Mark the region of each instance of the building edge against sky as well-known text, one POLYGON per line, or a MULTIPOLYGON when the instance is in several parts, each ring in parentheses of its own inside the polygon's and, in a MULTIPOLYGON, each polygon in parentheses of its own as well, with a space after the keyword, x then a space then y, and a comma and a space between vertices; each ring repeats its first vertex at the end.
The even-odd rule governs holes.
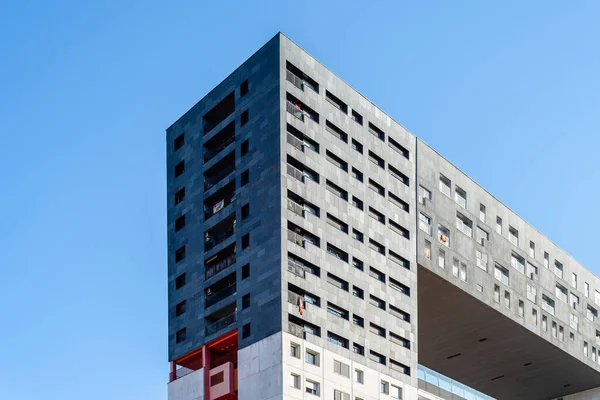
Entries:
MULTIPOLYGON (((448 393, 427 386, 417 370, 422 355, 429 366, 456 373, 462 381, 499 398, 548 399, 600 386, 597 311, 600 301, 600 280, 350 86, 280 33, 260 49, 167 130, 169 322, 170 400, 213 399, 385 399, 450 398, 448 393), (433 286, 449 295, 458 289, 466 307, 480 307, 507 332, 517 332, 540 348, 551 347, 556 363, 573 363, 573 376, 553 377, 549 362, 529 353, 527 363, 537 366, 516 375, 511 356, 496 356, 495 363, 462 350, 445 355, 449 347, 474 348, 453 330, 442 341, 443 324, 432 330, 433 322, 451 324, 437 317, 428 294, 433 286), (469 370, 469 364, 481 372, 481 363, 490 364, 489 377, 469 370), (556 383, 537 386, 542 376, 556 383), (462 363, 454 370, 450 361, 462 363), (525 376, 531 383, 520 384, 525 376)), ((485 341, 494 344, 493 331, 485 341)))

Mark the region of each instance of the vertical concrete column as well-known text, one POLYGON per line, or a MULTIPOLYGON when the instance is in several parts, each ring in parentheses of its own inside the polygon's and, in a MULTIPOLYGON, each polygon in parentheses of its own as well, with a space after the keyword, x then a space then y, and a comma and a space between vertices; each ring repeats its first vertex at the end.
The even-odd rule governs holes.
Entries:
POLYGON ((210 400, 210 350, 205 344, 202 348, 202 353, 204 377, 204 400, 210 400))

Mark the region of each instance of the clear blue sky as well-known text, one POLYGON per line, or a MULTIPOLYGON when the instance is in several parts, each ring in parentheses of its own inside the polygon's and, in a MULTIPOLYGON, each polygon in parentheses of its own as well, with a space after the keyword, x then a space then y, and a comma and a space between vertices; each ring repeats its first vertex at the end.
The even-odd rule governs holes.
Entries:
POLYGON ((166 400, 167 352, 165 173, 165 129, 279 30, 283 32, 463 170, 596 273, 600 274, 597 262, 600 128, 600 3, 596 1, 370 1, 376 5, 363 10, 364 1, 145 1, 23 1, 4 2, 0 16, 0 176, 2 184, 0 213, 0 399, 123 400, 166 400))

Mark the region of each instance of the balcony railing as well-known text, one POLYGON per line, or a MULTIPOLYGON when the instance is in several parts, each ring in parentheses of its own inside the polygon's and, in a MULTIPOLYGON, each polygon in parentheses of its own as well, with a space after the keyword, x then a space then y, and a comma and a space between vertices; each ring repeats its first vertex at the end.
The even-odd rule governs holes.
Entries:
POLYGON ((291 71, 287 70, 286 71, 286 79, 291 82, 294 86, 298 87, 300 90, 304 90, 303 87, 303 80, 297 76, 292 73, 291 71))
POLYGON ((206 296, 205 301, 205 307, 207 308, 232 295, 236 292, 236 283, 234 282, 225 288, 206 296))
POLYGON ((302 110, 299 105, 295 105, 291 102, 287 100, 286 108, 287 112, 288 112, 298 119, 302 121, 306 120, 305 119, 305 116, 303 111, 302 110))
POLYGON ((305 181, 303 172, 289 164, 287 166, 287 174, 302 182, 303 184, 305 181))
POLYGON ((305 242, 304 237, 292 231, 288 230, 288 240, 292 242, 301 247, 305 247, 305 242))
POLYGON ((228 137, 225 141, 218 145, 213 149, 206 149, 204 153, 204 162, 206 163, 217 155, 228 146, 234 142, 235 140, 235 136, 228 137))
POLYGON ((304 208, 299 204, 289 199, 288 198, 287 204, 287 208, 294 213, 301 217, 304 217, 304 208))
POLYGON ((301 326, 291 322, 288 322, 288 329, 289 333, 299 338, 305 338, 305 334, 304 327, 301 326))
POLYGON ((299 150, 303 152, 304 152, 304 146, 302 140, 299 139, 293 135, 289 133, 287 135, 287 142, 294 147, 299 150))
POLYGON ((207 236, 205 239, 205 251, 209 251, 210 250, 219 244, 223 242, 235 234, 235 227, 231 228, 225 232, 213 235, 207 236))
POLYGON ((208 279, 232 265, 236 262, 236 253, 228 256, 224 259, 220 261, 215 264, 208 266, 205 270, 205 279, 208 279))
POLYGON ((553 306, 545 302, 542 302, 542 309, 547 312, 551 314, 553 316, 555 311, 554 306, 553 306))
POLYGON ((217 184, 226 177, 232 173, 235 169, 235 165, 234 165, 229 168, 224 169, 219 172, 216 174, 210 177, 205 179, 204 190, 206 191, 208 190, 217 184))
POLYGON ((297 263, 292 260, 288 260, 288 271, 304 279, 306 274, 306 271, 303 266, 297 263))
POLYGON ((503 272, 495 268, 494 273, 495 278, 503 283, 508 286, 509 284, 509 277, 502 273, 503 272))
POLYGON ((211 335, 223 329, 237 321, 237 314, 238 313, 234 312, 206 326, 205 331, 205 336, 211 335))

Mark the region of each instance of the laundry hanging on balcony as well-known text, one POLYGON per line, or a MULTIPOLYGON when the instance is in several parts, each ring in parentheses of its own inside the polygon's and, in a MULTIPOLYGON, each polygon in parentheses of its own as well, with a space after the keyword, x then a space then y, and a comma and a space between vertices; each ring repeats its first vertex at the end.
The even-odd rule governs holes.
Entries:
POLYGON ((223 199, 219 201, 213 206, 213 214, 217 213, 218 212, 223 209, 225 205, 225 201, 223 199))
POLYGON ((298 295, 297 298, 297 305, 299 310, 299 314, 302 315, 303 315, 304 307, 304 300, 302 296, 298 295))

